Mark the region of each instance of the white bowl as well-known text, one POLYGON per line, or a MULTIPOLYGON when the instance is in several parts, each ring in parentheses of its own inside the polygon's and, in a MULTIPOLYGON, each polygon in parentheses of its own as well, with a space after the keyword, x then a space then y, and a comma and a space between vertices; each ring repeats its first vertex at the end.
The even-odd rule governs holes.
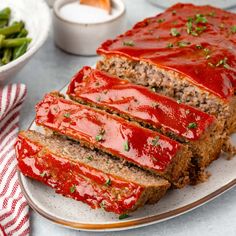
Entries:
POLYGON ((49 32, 51 20, 50 12, 48 6, 44 0, 5 0, 0 2, 0 10, 8 6, 12 9, 12 14, 11 20, 22 20, 25 22, 26 28, 29 32, 28 37, 32 38, 32 42, 29 45, 29 47, 26 53, 17 59, 4 66, 0 66, 0 82, 16 74, 29 60, 38 50, 43 44, 47 38, 49 32))
POLYGON ((63 18, 60 13, 60 8, 67 3, 73 2, 76 0, 56 0, 54 4, 53 24, 54 28, 54 38, 56 45, 65 51, 73 54, 82 55, 96 55, 96 50, 101 43, 106 40, 110 38, 114 38, 118 34, 122 33, 125 29, 126 24, 125 13, 125 6, 122 0, 112 0, 112 7, 119 9, 119 14, 111 19, 105 21, 94 23, 76 23, 63 18))

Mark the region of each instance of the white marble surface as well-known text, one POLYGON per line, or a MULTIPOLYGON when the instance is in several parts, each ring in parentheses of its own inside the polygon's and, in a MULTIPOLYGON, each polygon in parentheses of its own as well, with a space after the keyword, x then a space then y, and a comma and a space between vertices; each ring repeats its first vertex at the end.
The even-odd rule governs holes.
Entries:
MULTIPOLYGON (((151 226, 138 229, 120 232, 96 233, 92 233, 79 231, 69 230, 53 224, 40 216, 36 213, 31 211, 31 235, 36 236, 63 236, 67 235, 76 236, 133 236, 152 236, 156 235, 163 236, 169 236, 173 235, 178 236, 182 235, 189 236, 187 235, 196 236, 200 235, 209 236, 219 236, 223 235, 232 236, 236 236, 236 188, 233 188, 213 201, 195 210, 177 218, 151 226)), ((34 104, 47 92, 62 88, 70 79, 73 74, 84 65, 93 65, 97 59, 96 57, 80 57, 67 54, 58 49, 54 46, 52 32, 46 43, 43 47, 20 73, 8 82, 21 82, 26 84, 28 89, 28 95, 22 110, 20 126, 23 129, 27 128, 33 119, 34 115, 34 104)), ((155 7, 144 0, 126 0, 128 20, 128 26, 145 17, 157 14, 161 10, 155 7)))

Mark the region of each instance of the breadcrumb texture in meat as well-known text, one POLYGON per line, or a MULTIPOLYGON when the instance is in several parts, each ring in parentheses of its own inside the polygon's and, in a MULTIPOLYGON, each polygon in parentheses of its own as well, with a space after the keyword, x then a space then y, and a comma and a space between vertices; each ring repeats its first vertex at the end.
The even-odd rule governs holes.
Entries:
POLYGON ((66 196, 86 203, 93 208, 104 208, 104 210, 121 214, 133 211, 147 203, 153 204, 159 201, 161 197, 165 194, 170 185, 166 180, 144 171, 136 167, 125 164, 120 161, 100 152, 83 147, 76 143, 58 136, 45 136, 34 131, 21 131, 16 146, 16 150, 19 167, 23 174, 42 182, 54 188, 57 192, 66 196))

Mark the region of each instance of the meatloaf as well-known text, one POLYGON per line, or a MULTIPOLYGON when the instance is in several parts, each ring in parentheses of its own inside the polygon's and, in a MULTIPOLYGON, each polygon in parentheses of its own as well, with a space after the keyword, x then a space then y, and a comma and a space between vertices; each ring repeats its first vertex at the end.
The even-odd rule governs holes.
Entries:
POLYGON ((145 87, 133 84, 126 80, 122 80, 95 69, 89 67, 85 67, 74 76, 68 87, 67 93, 73 100, 99 108, 103 109, 111 113, 115 113, 123 117, 132 121, 136 121, 145 126, 150 127, 166 135, 187 145, 193 154, 192 161, 195 170, 192 174, 194 178, 201 177, 201 172, 214 160, 219 156, 223 144, 222 129, 217 122, 214 116, 209 115, 197 109, 183 104, 179 104, 172 99, 157 94, 145 87))
POLYGON ((122 164, 121 160, 116 160, 102 153, 82 147, 75 143, 57 136, 47 137, 34 131, 21 131, 16 144, 16 152, 20 170, 25 175, 46 184, 54 189, 58 193, 63 195, 85 203, 94 208, 103 208, 104 210, 118 214, 123 214, 132 211, 142 206, 146 203, 156 203, 166 192, 170 185, 168 181, 135 167, 122 164))
POLYGON ((122 118, 78 103, 65 99, 56 93, 46 95, 44 99, 36 107, 36 124, 44 127, 59 134, 79 142, 84 145, 92 149, 96 148, 124 160, 135 164, 160 176, 163 176, 177 187, 181 187, 188 183, 189 179, 189 174, 188 172, 191 154, 187 147, 157 132, 142 127, 135 123, 129 122, 122 118))
POLYGON ((209 6, 197 6, 190 4, 177 4, 157 16, 148 18, 138 23, 130 30, 113 40, 109 40, 103 43, 98 49, 98 54, 102 55, 103 59, 96 64, 98 69, 108 72, 113 75, 117 75, 122 78, 126 78, 135 83, 142 85, 148 86, 159 92, 172 97, 179 101, 201 109, 203 111, 215 115, 225 127, 225 132, 230 133, 234 131, 236 127, 236 99, 234 94, 236 85, 236 14, 209 6))

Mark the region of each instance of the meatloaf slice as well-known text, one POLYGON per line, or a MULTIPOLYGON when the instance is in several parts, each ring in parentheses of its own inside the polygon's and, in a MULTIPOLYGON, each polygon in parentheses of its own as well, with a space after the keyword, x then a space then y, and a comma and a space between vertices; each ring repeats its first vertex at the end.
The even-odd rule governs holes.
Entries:
POLYGON ((111 158, 107 155, 81 146, 73 142, 57 136, 47 137, 34 131, 21 131, 16 144, 16 150, 19 168, 23 174, 44 183, 53 188, 56 192, 87 204, 93 208, 103 208, 104 210, 118 214, 122 214, 133 211, 147 203, 155 203, 159 201, 161 197, 165 194, 170 185, 166 180, 144 171, 136 167, 125 165, 120 160, 111 158))
POLYGON ((175 141, 154 131, 142 127, 137 124, 127 121, 120 117, 82 105, 72 101, 64 99, 57 94, 48 94, 36 107, 36 121, 37 125, 42 126, 76 141, 92 149, 97 148, 107 153, 135 164, 160 176, 162 176, 178 187, 181 187, 188 183, 189 177, 188 171, 191 155, 190 151, 186 147, 175 141))
POLYGON ((104 57, 97 65, 97 68, 105 71, 113 75, 128 79, 134 83, 151 87, 159 92, 195 107, 199 108, 203 111, 217 116, 225 127, 225 131, 229 133, 234 131, 236 127, 236 100, 234 93, 236 86, 236 35, 235 31, 236 19, 236 15, 232 13, 216 8, 209 6, 195 6, 191 4, 177 4, 158 15, 144 20, 138 23, 130 30, 113 40, 108 40, 98 49, 98 53, 104 57))
POLYGON ((111 113, 115 113, 127 119, 138 122, 142 125, 153 128, 161 133, 181 142, 188 146, 193 153, 192 162, 195 171, 192 172, 195 182, 197 178, 201 177, 201 172, 214 160, 219 156, 223 144, 222 129, 214 117, 192 107, 183 104, 179 104, 172 99, 159 95, 144 87, 132 84, 126 80, 122 80, 116 77, 110 76, 103 72, 87 67, 83 67, 74 77, 68 87, 67 93, 73 100, 96 107, 103 109, 111 113))

